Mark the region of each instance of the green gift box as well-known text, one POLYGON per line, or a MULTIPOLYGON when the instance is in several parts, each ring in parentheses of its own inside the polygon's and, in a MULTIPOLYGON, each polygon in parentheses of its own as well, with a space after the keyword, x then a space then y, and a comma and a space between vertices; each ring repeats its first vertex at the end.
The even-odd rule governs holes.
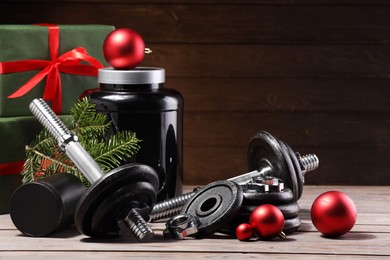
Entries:
POLYGON ((34 140, 36 135, 41 131, 42 127, 36 118, 32 116, 28 117, 10 117, 0 118, 0 137, 1 135, 0 144, 0 214, 8 213, 9 207, 9 201, 13 192, 21 183, 21 179, 20 173, 25 157, 25 146, 29 144, 34 140))
POLYGON ((59 25, 57 29, 52 27, 32 25, 0 25, 0 117, 23 116, 31 115, 27 105, 35 98, 42 97, 51 101, 53 109, 56 113, 69 114, 71 107, 85 90, 97 87, 97 80, 96 76, 97 68, 96 62, 99 61, 105 65, 102 49, 104 39, 115 27, 104 25, 59 25), (43 79, 33 87, 29 86, 20 88, 35 76, 43 79), (31 89, 18 98, 7 98, 17 91, 31 89), (54 75, 57 68, 59 72, 59 79, 62 87, 53 83, 58 82, 54 75), (91 63, 89 58, 82 59, 86 56, 96 58, 95 63, 91 63), (54 109, 55 105, 60 106, 60 109, 54 109), (57 57, 53 54, 58 50, 57 57), (56 40, 59 45, 56 49, 56 40), (46 81, 51 86, 46 86, 46 81), (94 71, 95 75, 91 76, 94 71))
POLYGON ((0 215, 9 213, 9 206, 11 197, 16 188, 20 186, 22 182, 22 177, 21 175, 9 174, 11 175, 0 176, 0 215))

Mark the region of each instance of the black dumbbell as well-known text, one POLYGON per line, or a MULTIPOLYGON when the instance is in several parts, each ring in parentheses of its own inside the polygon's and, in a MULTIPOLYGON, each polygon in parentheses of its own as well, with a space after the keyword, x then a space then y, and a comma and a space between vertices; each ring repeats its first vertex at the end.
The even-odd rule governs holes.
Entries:
POLYGON ((24 184, 16 189, 11 198, 10 203, 10 217, 16 227, 24 234, 30 236, 46 236, 56 231, 58 231, 74 223, 74 216, 77 204, 86 190, 86 188, 79 178, 73 175, 66 173, 60 173, 32 182, 24 184))
POLYGON ((34 99, 30 105, 30 109, 40 122, 51 134, 57 141, 60 147, 89 181, 92 184, 83 195, 78 204, 75 215, 75 223, 79 231, 87 236, 96 237, 115 237, 119 235, 120 227, 122 223, 130 229, 137 239, 141 242, 145 242, 150 240, 155 235, 144 219, 147 218, 150 211, 155 202, 159 184, 157 173, 149 166, 138 164, 129 164, 121 166, 105 174, 98 165, 79 143, 76 136, 72 134, 46 103, 41 99, 34 99))
POLYGON ((294 195, 294 200, 297 201, 302 195, 304 180, 304 174, 315 169, 319 166, 319 161, 317 156, 313 154, 309 154, 304 156, 300 156, 299 153, 295 153, 287 144, 264 131, 260 131, 249 141, 247 155, 249 170, 257 170, 262 172, 266 175, 269 175, 280 179, 285 183, 286 187, 291 189, 294 195))
MULTIPOLYGON (((287 144, 264 131, 260 131, 249 141, 247 159, 248 157, 248 166, 249 170, 259 170, 265 174, 262 176, 253 177, 251 181, 253 187, 255 187, 256 179, 264 180, 264 176, 274 179, 279 179, 289 188, 276 192, 265 193, 261 190, 262 186, 258 186, 260 190, 250 189, 244 189, 243 195, 244 199, 240 212, 233 221, 224 227, 220 232, 235 234, 235 229, 239 224, 248 222, 251 212, 258 206, 265 204, 272 204, 277 206, 281 211, 285 219, 285 223, 283 232, 287 234, 296 231, 299 227, 301 223, 299 215, 299 206, 297 202, 302 195, 304 180, 304 174, 317 168, 319 164, 318 156, 311 154, 301 157, 299 153, 295 153, 287 144)), ((249 185, 247 183, 244 187, 249 185)))
MULTIPOLYGON (((260 131, 249 141, 247 158, 250 172, 228 179, 228 181, 232 181, 240 185, 244 185, 256 178, 264 176, 276 177, 286 184, 286 188, 289 188, 293 194, 293 200, 296 201, 301 197, 304 180, 304 174, 315 169, 319 166, 319 161, 317 156, 313 154, 309 154, 301 157, 299 154, 295 154, 286 144, 264 131, 260 131)), ((198 190, 178 196, 156 204, 153 208, 150 217, 151 221, 157 221, 157 220, 173 216, 179 213, 188 200, 192 198, 200 190, 198 190)), ((244 192, 244 196, 249 195, 244 192)))

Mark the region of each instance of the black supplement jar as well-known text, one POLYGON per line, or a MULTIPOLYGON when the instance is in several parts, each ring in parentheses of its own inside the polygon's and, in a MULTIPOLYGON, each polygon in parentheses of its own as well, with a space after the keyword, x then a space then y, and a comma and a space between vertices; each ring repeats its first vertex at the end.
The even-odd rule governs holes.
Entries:
POLYGON ((110 132, 114 134, 120 131, 129 130, 136 133, 137 138, 141 140, 140 149, 131 162, 143 163, 154 168, 159 175, 160 187, 157 200, 161 201, 182 194, 183 166, 183 99, 180 93, 176 90, 164 88, 165 76, 165 70, 161 68, 147 67, 138 67, 131 70, 116 70, 112 68, 99 69, 98 76, 98 81, 100 85, 100 90, 91 94, 91 99, 96 105, 96 109, 98 113, 106 114, 112 122, 110 132))

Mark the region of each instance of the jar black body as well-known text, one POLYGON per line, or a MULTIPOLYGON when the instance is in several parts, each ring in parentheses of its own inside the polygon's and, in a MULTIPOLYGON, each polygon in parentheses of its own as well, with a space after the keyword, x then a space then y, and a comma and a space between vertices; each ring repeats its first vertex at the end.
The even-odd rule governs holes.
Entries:
MULTIPOLYGON (((97 112, 106 114, 112 122, 110 131, 114 134, 119 131, 128 130, 136 133, 137 138, 141 140, 140 145, 141 148, 131 161, 141 163, 151 166, 157 171, 160 181, 160 190, 158 194, 158 202, 173 197, 182 193, 183 171, 183 167, 182 163, 183 153, 182 149, 183 145, 183 99, 178 91, 164 88, 162 80, 157 80, 154 78, 146 80, 142 78, 134 81, 124 79, 125 82, 129 81, 132 84, 122 84, 102 83, 101 77, 99 72, 100 91, 91 94, 91 99, 96 105, 97 112)), ((140 70, 144 72, 150 69, 152 70, 157 68, 136 68, 135 71, 140 70)), ((165 80, 165 70, 164 75, 165 80)))

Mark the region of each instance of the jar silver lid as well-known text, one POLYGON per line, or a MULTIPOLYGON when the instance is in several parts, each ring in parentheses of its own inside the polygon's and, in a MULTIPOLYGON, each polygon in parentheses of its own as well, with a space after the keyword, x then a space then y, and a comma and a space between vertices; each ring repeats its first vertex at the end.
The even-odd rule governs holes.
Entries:
POLYGON ((102 68, 98 70, 98 83, 111 84, 157 84, 165 82, 165 69, 161 68, 153 67, 137 67, 130 70, 117 70, 113 68, 102 68))

